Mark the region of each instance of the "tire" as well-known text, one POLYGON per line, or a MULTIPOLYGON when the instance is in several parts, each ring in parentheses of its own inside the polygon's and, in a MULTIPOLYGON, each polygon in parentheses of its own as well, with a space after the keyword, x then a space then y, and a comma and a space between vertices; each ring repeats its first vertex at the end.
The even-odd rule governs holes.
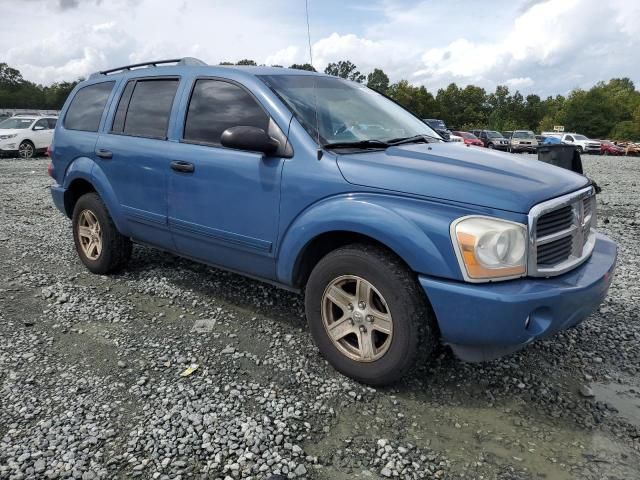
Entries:
POLYGON ((578 146, 577 149, 578 151, 581 155, 584 154, 584 148, 582 146, 578 146))
POLYGON ((355 244, 335 250, 320 260, 313 270, 307 283, 305 294, 305 309, 311 334, 321 353, 337 371, 362 383, 375 386, 388 385, 401 379, 416 363, 418 354, 431 356, 437 344, 437 327, 424 293, 418 284, 413 273, 391 253, 378 247, 362 244, 355 244), (357 301, 356 288, 348 283, 354 281, 352 277, 359 278, 362 286, 368 283, 371 287, 369 311, 360 309, 363 304, 357 304, 352 313, 337 306, 328 297, 339 297, 348 301, 357 301), (330 326, 342 326, 351 333, 335 341, 328 333, 330 326), (371 356, 365 358, 354 350, 362 351, 360 338, 371 338, 371 356), (387 313, 387 325, 391 324, 390 335, 378 331, 380 312, 387 313), (352 292, 345 296, 335 295, 333 288, 344 281, 341 293, 352 292), (329 317, 341 318, 331 323, 329 317))
POLYGON ((31 141, 25 140, 20 143, 18 151, 20 158, 27 160, 31 159, 35 156, 36 152, 34 144, 31 141))
POLYGON ((130 239, 122 235, 118 231, 103 202, 97 193, 86 193, 76 203, 72 217, 74 244, 79 257, 88 270, 97 274, 104 274, 116 272, 126 265, 131 255, 132 249, 132 243, 130 239), (91 240, 87 236, 88 231, 84 228, 89 228, 91 240), (97 228, 91 226, 94 220, 97 224, 97 228), (98 249, 96 245, 98 240, 100 244, 98 249), (94 246, 90 248, 92 241, 94 246))
POLYGON ((494 145, 491 143, 489 144, 488 144, 487 148, 492 149, 494 149, 494 145))

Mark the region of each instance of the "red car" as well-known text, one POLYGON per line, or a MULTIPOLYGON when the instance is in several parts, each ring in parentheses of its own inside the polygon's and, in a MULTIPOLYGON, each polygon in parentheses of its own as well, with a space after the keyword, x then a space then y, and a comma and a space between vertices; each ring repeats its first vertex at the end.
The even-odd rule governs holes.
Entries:
POLYGON ((600 154, 603 155, 625 155, 625 149, 609 141, 601 141, 600 154))
POLYGON ((458 136, 462 137, 465 145, 473 145, 482 147, 484 146, 483 142, 479 139, 473 134, 469 132, 455 131, 451 132, 457 136, 458 136))

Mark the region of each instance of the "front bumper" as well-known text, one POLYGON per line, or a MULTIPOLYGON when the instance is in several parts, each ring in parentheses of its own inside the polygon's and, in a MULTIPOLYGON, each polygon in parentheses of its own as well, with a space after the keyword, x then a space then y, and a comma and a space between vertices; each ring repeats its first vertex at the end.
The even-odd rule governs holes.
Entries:
POLYGON ((511 146, 511 150, 514 152, 530 152, 534 153, 536 152, 538 147, 537 145, 521 144, 515 144, 511 146))
POLYGON ((432 305, 437 318, 443 342, 450 345, 458 357, 467 361, 481 361, 490 360, 518 350, 535 340, 547 337, 557 332, 578 324, 596 310, 605 297, 612 281, 617 255, 617 245, 606 236, 598 234, 592 256, 579 267, 563 275, 550 278, 525 278, 511 281, 481 284, 472 284, 420 276, 419 280, 432 305))

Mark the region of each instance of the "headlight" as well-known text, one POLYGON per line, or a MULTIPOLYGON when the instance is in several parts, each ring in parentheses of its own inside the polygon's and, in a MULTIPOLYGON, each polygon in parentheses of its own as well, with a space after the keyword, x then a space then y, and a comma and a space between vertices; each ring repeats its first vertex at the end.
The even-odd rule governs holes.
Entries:
POLYGON ((527 228, 523 224, 481 216, 470 216, 461 218, 451 223, 450 234, 465 281, 478 282, 494 280, 502 280, 524 276, 526 272, 527 228))
POLYGON ((0 135, 0 140, 5 140, 9 139, 14 138, 18 135, 16 134, 12 134, 8 135, 0 135))

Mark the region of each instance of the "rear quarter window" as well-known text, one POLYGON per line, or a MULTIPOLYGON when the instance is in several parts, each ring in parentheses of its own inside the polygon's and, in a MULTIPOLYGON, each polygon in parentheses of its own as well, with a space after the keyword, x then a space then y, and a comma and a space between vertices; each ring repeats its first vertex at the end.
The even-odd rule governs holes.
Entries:
POLYGON ((65 117, 64 123, 64 127, 69 130, 75 130, 93 132, 97 132, 100 124, 100 121, 110 94, 113 89, 115 82, 111 81, 87 86, 78 90, 70 105, 65 117))

